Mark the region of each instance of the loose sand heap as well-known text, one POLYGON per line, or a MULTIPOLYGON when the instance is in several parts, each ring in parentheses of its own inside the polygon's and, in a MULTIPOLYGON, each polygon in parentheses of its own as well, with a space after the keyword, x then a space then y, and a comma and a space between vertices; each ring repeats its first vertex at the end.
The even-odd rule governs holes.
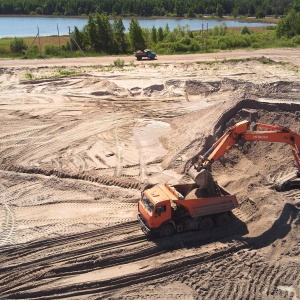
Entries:
POLYGON ((234 210, 234 224, 206 232, 192 231, 161 239, 148 240, 142 232, 136 219, 138 202, 141 190, 148 184, 190 182, 186 172, 201 154, 230 126, 236 122, 246 119, 263 123, 284 125, 296 132, 300 132, 300 84, 298 63, 284 63, 285 49, 280 59, 274 56, 254 58, 251 52, 244 52, 245 59, 216 61, 212 55, 206 63, 199 54, 198 59, 170 63, 162 58, 154 62, 126 62, 124 69, 96 61, 89 65, 64 61, 68 67, 56 66, 50 61, 38 62, 36 67, 24 66, 24 62, 4 61, 0 73, 1 144, 0 179, 1 198, 0 205, 0 299, 287 299, 300 300, 300 238, 298 233, 300 225, 300 194, 298 189, 280 193, 270 188, 275 179, 293 171, 293 158, 290 147, 282 144, 241 142, 214 164, 212 171, 217 181, 239 199, 240 207, 234 210))

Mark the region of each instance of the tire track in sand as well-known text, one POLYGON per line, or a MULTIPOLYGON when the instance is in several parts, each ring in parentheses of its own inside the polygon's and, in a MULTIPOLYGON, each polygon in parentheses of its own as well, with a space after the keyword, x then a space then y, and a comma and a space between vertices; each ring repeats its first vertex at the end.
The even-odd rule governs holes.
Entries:
POLYGON ((0 233, 0 246, 2 246, 8 244, 13 244, 14 235, 16 228, 16 221, 14 211, 13 211, 8 203, 7 204, 8 200, 6 190, 7 192, 7 187, 4 185, 0 183, 0 202, 3 207, 5 217, 2 225, 3 229, 0 233))

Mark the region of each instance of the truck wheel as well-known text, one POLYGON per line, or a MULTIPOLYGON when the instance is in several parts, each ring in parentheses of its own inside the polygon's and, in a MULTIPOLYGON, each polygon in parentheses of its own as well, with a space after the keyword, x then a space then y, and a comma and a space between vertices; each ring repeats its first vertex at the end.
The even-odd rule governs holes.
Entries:
POLYGON ((175 231, 174 227, 170 224, 167 224, 163 226, 162 227, 159 232, 160 237, 164 237, 172 235, 176 232, 175 231))
POLYGON ((214 224, 212 218, 208 217, 206 217, 202 219, 199 224, 199 229, 202 230, 208 230, 213 228, 214 226, 214 224))
POLYGON ((221 227, 229 224, 231 220, 231 219, 228 213, 221 213, 223 214, 219 214, 216 218, 216 223, 218 227, 221 227))

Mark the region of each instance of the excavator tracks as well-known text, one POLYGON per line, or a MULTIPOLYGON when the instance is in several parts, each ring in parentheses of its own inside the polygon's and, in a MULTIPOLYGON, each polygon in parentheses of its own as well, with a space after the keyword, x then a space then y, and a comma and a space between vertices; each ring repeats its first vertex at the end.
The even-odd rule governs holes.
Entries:
POLYGON ((293 189, 300 189, 300 179, 298 175, 298 172, 293 172, 291 173, 281 177, 276 180, 272 187, 277 191, 280 192, 287 191, 293 189))

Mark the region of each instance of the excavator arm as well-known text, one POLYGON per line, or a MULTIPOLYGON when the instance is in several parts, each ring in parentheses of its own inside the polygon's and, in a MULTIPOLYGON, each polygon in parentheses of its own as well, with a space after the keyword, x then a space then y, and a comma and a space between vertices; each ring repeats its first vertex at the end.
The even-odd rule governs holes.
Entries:
POLYGON ((212 146, 204 155, 199 157, 198 161, 195 166, 195 170, 199 171, 206 168, 212 164, 213 162, 217 160, 234 145, 240 140, 242 134, 246 133, 250 124, 250 121, 241 121, 228 129, 212 146))
POLYGON ((280 126, 276 126, 260 123, 256 123, 253 127, 267 129, 262 131, 259 130, 251 131, 248 130, 250 126, 250 121, 245 120, 235 124, 235 125, 231 127, 224 133, 222 137, 217 140, 212 146, 204 155, 199 157, 198 161, 194 166, 197 171, 199 171, 208 167, 215 161, 217 160, 235 144, 240 140, 253 141, 275 142, 284 143, 291 145, 294 158, 298 169, 298 173, 300 173, 300 136, 296 133, 285 127, 280 126))

